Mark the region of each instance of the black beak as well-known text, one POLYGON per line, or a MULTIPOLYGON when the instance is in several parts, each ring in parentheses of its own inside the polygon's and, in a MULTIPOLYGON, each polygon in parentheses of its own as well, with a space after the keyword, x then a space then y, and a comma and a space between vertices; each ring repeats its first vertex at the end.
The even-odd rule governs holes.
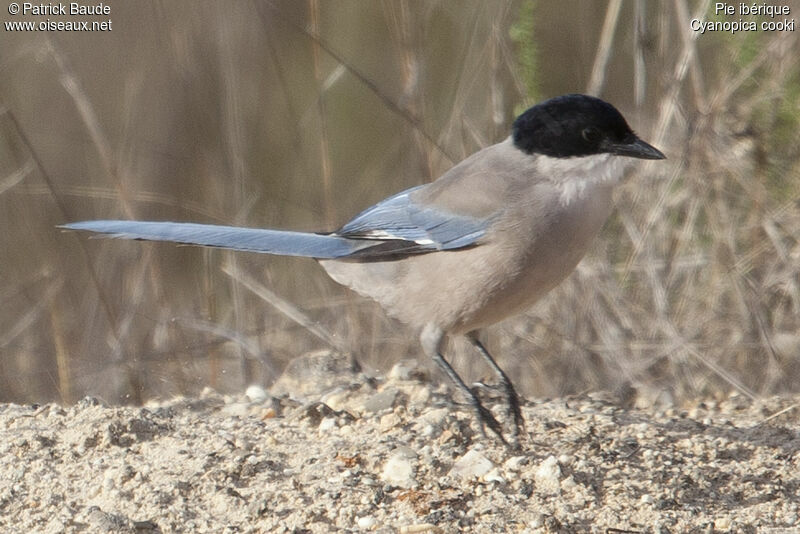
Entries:
POLYGON ((632 142, 620 143, 606 143, 605 150, 610 153, 617 155, 636 158, 657 160, 662 159, 666 159, 666 156, 660 151, 651 145, 640 139, 636 136, 632 142))

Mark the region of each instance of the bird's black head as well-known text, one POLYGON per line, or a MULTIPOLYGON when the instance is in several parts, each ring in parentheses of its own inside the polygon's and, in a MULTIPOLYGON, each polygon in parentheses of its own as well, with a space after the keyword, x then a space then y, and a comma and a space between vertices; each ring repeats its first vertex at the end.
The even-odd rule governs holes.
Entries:
POLYGON ((563 158, 593 155, 607 153, 645 159, 664 159, 665 157, 659 150, 638 138, 630 128, 624 118, 614 106, 598 98, 579 94, 568 94, 547 100, 528 109, 513 122, 512 135, 514 146, 529 154, 541 154, 552 157, 563 158))

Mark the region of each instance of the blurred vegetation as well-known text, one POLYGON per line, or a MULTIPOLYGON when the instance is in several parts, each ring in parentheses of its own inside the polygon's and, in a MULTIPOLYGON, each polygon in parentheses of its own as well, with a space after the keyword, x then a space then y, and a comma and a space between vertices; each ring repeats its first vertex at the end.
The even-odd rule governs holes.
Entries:
POLYGON ((525 91, 523 98, 524 102, 518 103, 514 108, 514 114, 519 115, 528 107, 540 100, 538 79, 540 70, 538 66, 538 52, 536 34, 536 0, 520 0, 519 5, 519 11, 515 21, 510 30, 509 35, 515 46, 519 75, 525 91))
MULTIPOLYGON (((159 244, 96 240, 54 229, 61 222, 97 218, 162 219, 315 230, 332 229, 384 196, 435 178, 465 156, 506 136, 516 111, 542 98, 591 88, 621 109, 638 133, 668 154, 667 162, 644 163, 619 191, 616 213, 579 269, 530 312, 490 329, 489 344, 526 395, 551 396, 609 389, 623 400, 658 403, 691 396, 736 393, 750 398, 797 390, 800 376, 800 81, 798 40, 792 32, 691 34, 688 21, 712 3, 581 1, 451 2, 286 0, 248 3, 111 2, 112 33, 0 33, 0 223, 4 229, 0 259, 0 400, 18 402, 73 401, 89 393, 113 402, 142 402, 153 397, 196 393, 205 386, 235 392, 254 382, 270 384, 294 356, 331 347, 353 352, 370 374, 419 352, 415 333, 384 317, 379 308, 330 282, 315 262, 159 244), (292 320, 286 309, 302 310, 307 319, 292 320)), ((491 376, 470 351, 454 342, 451 360, 467 379, 491 376)))

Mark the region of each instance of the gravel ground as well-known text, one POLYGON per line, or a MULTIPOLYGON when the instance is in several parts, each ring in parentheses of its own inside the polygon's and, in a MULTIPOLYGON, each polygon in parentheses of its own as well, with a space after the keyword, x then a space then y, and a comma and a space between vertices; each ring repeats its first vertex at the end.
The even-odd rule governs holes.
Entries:
POLYGON ((800 472, 800 397, 768 399, 755 403, 738 396, 658 409, 626 409, 594 396, 527 402, 523 409, 527 424, 522 452, 511 451, 492 439, 481 438, 466 406, 449 403, 446 388, 432 384, 410 364, 400 364, 384 379, 370 380, 345 373, 325 376, 328 393, 296 400, 278 392, 287 389, 311 390, 320 385, 297 372, 268 391, 253 386, 240 398, 208 392, 195 399, 182 398, 141 407, 110 407, 90 397, 71 407, 0 405, 0 532, 330 532, 334 531, 415 532, 760 532, 778 534, 799 532, 800 472))

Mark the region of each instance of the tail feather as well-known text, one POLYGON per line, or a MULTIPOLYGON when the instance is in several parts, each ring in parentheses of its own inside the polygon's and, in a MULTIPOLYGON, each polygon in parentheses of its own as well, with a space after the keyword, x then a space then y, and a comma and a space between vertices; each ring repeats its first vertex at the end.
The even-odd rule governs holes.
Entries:
POLYGON ((189 223, 128 221, 124 220, 93 220, 66 224, 58 227, 71 230, 79 230, 105 234, 112 238, 171 242, 269 254, 309 257, 321 259, 333 259, 347 257, 376 243, 363 240, 350 239, 334 235, 329 235, 279 230, 246 228, 189 223))

